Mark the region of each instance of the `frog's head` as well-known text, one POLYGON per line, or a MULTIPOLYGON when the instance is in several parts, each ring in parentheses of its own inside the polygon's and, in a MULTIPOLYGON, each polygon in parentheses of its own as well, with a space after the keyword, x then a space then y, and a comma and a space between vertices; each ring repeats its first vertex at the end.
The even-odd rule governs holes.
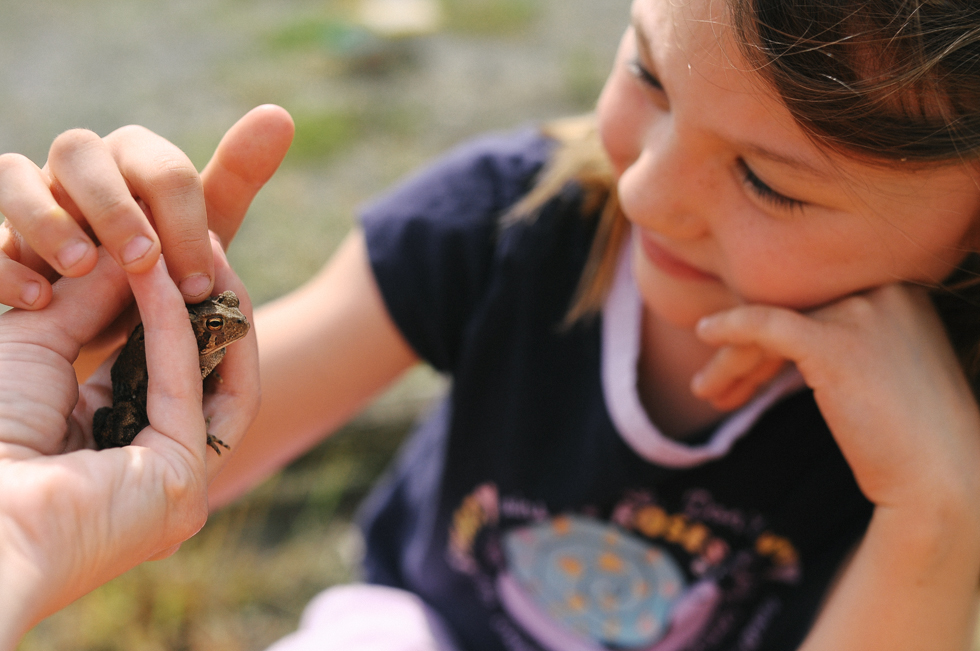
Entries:
POLYGON ((198 344, 199 354, 202 356, 210 354, 225 347, 246 335, 250 327, 248 320, 239 309, 239 299, 232 291, 226 291, 218 296, 209 298, 199 304, 187 306, 189 314, 198 344))

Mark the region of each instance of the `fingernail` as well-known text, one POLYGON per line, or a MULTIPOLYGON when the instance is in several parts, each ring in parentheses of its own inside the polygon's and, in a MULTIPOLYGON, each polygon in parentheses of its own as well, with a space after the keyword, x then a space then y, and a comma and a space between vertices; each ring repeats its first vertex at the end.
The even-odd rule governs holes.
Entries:
POLYGON ((30 306, 34 304, 39 298, 41 291, 41 284, 35 281, 30 281, 22 287, 21 298, 25 305, 30 306))
POLYGON ((124 265, 134 262, 145 256, 152 247, 153 243, 150 239, 142 235, 137 235, 130 240, 123 249, 122 260, 124 265))
POLYGON ((179 288, 182 294, 186 297, 196 297, 200 296, 209 290, 211 285, 211 278, 205 274, 194 274, 183 279, 179 284, 179 288))
POLYGON ((80 261, 87 253, 89 246, 85 241, 76 239, 63 246, 57 254, 56 257, 63 270, 68 270, 80 261))

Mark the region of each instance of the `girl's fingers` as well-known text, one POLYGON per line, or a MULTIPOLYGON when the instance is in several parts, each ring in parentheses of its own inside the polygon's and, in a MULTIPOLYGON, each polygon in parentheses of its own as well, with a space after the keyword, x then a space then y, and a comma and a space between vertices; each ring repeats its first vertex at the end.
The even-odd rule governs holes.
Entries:
POLYGON ((707 344, 718 346, 758 347, 772 357, 792 360, 799 365, 804 364, 812 351, 821 349, 821 341, 824 334, 816 320, 788 309, 749 304, 702 318, 695 327, 698 337, 707 344))
MULTIPOLYGON (((108 135, 105 142, 126 182, 144 221, 149 217, 156 229, 171 277, 178 286, 186 302, 195 303, 209 296, 213 286, 214 272, 207 222, 204 194, 200 176, 188 157, 172 143, 143 127, 126 126, 108 135)), ((130 232, 137 232, 132 228, 136 218, 130 224, 130 232)), ((143 269, 134 269, 135 274, 143 269)))
POLYGON ((709 399, 719 395, 727 389, 738 379, 744 376, 761 362, 763 353, 759 346, 725 346, 719 349, 705 367, 695 375, 692 381, 692 390, 695 395, 703 399, 709 399))
POLYGON ((769 355, 756 345, 734 346, 722 346, 708 364, 692 380, 692 394, 711 403, 716 409, 729 410, 739 407, 750 399, 759 388, 777 375, 783 365, 783 360, 769 355))
POLYGON ((742 406, 754 397, 760 389, 778 375, 786 363, 782 359, 766 358, 757 366, 744 376, 735 378, 729 386, 722 390, 710 400, 714 407, 722 411, 730 411, 742 406))
POLYGON ((149 221, 137 203, 121 172, 109 147, 97 134, 86 130, 76 129, 64 133, 56 138, 49 152, 47 169, 78 209, 101 242, 120 266, 130 273, 146 272, 160 255, 160 242, 149 221))
MULTIPOLYGON (((10 228, 18 234, 40 258, 44 259, 58 274, 66 276, 80 276, 92 270, 98 257, 93 243, 76 221, 56 200, 49 187, 49 179, 34 163, 25 157, 15 154, 0 155, 0 210, 8 220, 10 228)), ((9 256, 41 273, 47 272, 31 260, 13 256, 14 251, 6 250, 9 256)), ((16 244, 11 240, 11 246, 16 244)))
POLYGON ((202 174, 209 226, 226 248, 237 231, 253 198, 279 167, 292 141, 294 130, 292 119, 283 108, 272 105, 264 105, 253 109, 232 126, 222 139, 202 174))

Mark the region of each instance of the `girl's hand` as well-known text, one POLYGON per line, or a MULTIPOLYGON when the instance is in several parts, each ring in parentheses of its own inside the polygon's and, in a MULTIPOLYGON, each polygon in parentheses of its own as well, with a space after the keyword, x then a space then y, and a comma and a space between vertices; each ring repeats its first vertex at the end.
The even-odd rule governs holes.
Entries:
POLYGON ((26 309, 44 308, 52 298, 51 282, 60 276, 79 277, 92 271, 98 259, 93 234, 120 266, 130 273, 143 273, 152 267, 163 249, 171 276, 187 302, 197 302, 211 294, 215 276, 207 230, 211 228, 226 246, 233 237, 256 193, 277 169, 294 135, 291 118, 281 107, 260 106, 247 114, 227 132, 205 170, 199 175, 187 157, 172 144, 140 126, 123 127, 103 138, 81 128, 66 132, 53 142, 46 165, 41 169, 22 156, 11 154, 0 156, 0 211, 7 219, 0 228, 0 303, 26 309))
MULTIPOLYGON (((40 619, 138 563, 169 554, 203 525, 207 514, 207 483, 229 456, 207 453, 205 415, 213 416, 209 428, 235 448, 258 406, 256 337, 252 333, 230 348, 222 366, 224 380, 216 393, 206 395, 202 414, 202 388, 195 341, 182 299, 161 262, 145 274, 128 276, 143 318, 150 381, 147 406, 150 423, 128 447, 96 451, 90 449, 93 410, 109 403, 108 364, 86 386, 77 387, 71 362, 86 339, 101 331, 129 299, 126 275, 102 252, 93 272, 82 278, 57 281, 50 307, 40 312, 12 311, 0 317, 0 585, 4 586, 3 606, 0 610, 0 649, 12 648, 21 635, 40 619)), ((219 253, 216 260, 218 285, 238 292, 244 312, 251 317, 247 296, 219 253)))
POLYGON ((697 397, 708 402, 718 411, 731 411, 748 402, 760 388, 774 378, 785 367, 785 359, 767 352, 760 347, 754 345, 725 345, 719 349, 705 367, 694 376, 691 383, 691 391, 697 397))
POLYGON ((922 513, 935 513, 936 505, 955 497, 958 506, 980 505, 980 413, 942 325, 924 289, 895 284, 845 299, 805 315, 786 309, 761 306, 744 306, 707 317, 698 324, 697 333, 707 343, 717 346, 757 347, 768 357, 795 361, 866 497, 878 506, 912 508, 922 513))

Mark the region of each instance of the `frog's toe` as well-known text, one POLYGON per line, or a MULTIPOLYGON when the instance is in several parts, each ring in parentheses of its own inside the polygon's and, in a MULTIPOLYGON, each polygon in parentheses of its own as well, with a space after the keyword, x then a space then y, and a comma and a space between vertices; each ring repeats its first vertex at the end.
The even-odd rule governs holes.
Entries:
POLYGON ((225 449, 230 450, 230 446, 229 446, 219 439, 208 433, 207 436, 207 445, 211 447, 218 455, 221 455, 221 450, 218 446, 224 447, 225 449))

